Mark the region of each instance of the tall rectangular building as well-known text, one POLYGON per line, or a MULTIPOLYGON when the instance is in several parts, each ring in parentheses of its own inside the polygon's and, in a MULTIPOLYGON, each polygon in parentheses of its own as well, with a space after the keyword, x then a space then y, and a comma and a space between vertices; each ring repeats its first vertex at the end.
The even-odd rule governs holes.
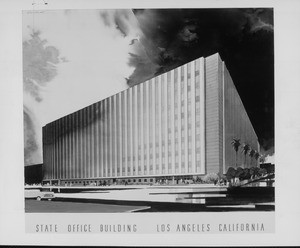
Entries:
POLYGON ((105 180, 113 181, 119 179, 141 182, 163 177, 175 179, 206 175, 210 173, 225 174, 229 166, 235 166, 236 162, 241 166, 245 167, 256 166, 258 162, 243 156, 240 152, 236 154, 231 145, 232 138, 239 138, 241 142, 249 144, 253 149, 259 151, 258 139, 224 62, 220 58, 217 53, 209 57, 197 59, 168 72, 158 76, 48 124, 43 129, 44 181, 61 183, 72 182, 99 182, 105 180))

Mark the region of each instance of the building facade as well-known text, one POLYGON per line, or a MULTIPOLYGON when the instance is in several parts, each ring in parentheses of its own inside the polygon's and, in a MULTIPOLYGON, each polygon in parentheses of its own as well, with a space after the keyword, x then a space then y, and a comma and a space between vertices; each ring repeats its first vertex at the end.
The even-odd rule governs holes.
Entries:
POLYGON ((209 57, 197 59, 168 72, 151 79, 50 123, 43 127, 43 139, 44 181, 52 183, 99 183, 103 181, 110 182, 118 180, 127 180, 131 182, 151 182, 158 178, 174 179, 201 176, 211 173, 226 173, 228 167, 235 166, 236 160, 245 167, 256 166, 258 162, 248 159, 244 160, 241 153, 236 154, 231 145, 232 138, 237 138, 259 151, 258 139, 226 67, 217 53, 209 57))

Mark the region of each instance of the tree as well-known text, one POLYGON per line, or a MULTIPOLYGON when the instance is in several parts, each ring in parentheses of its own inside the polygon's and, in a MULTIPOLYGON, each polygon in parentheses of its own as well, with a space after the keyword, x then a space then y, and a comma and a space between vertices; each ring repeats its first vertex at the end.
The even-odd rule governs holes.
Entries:
POLYGON ((251 148, 249 144, 244 144, 242 150, 243 155, 244 153, 244 163, 246 167, 246 156, 251 148))
POLYGON ((237 166, 237 153, 240 146, 241 146, 240 139, 234 138, 233 137, 232 143, 231 141, 232 146, 236 153, 236 168, 237 166))
POLYGON ((254 157, 256 160, 257 162, 258 160, 261 156, 259 152, 255 151, 254 157))
POLYGON ((252 165, 253 158, 256 152, 252 147, 249 153, 250 159, 251 157, 251 162, 250 162, 252 165))

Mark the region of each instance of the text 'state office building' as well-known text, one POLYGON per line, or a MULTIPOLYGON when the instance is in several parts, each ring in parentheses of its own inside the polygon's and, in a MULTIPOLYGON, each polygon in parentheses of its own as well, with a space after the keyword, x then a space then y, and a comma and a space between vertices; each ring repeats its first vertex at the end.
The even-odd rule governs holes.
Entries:
MULTIPOLYGON (((196 176, 202 176, 212 172, 225 174, 229 166, 235 166, 236 160, 236 154, 232 147, 231 142, 233 138, 240 138, 242 143, 247 143, 254 149, 259 151, 258 139, 227 69, 217 53, 206 58, 202 57, 181 66, 175 69, 144 82, 50 123, 43 127, 43 166, 44 182, 57 183, 67 183, 112 182, 119 179, 131 182, 152 182, 159 178, 175 179, 196 176)), ((244 165, 244 156, 238 151, 237 158, 238 164, 248 167, 257 165, 257 161, 247 158, 244 165)))

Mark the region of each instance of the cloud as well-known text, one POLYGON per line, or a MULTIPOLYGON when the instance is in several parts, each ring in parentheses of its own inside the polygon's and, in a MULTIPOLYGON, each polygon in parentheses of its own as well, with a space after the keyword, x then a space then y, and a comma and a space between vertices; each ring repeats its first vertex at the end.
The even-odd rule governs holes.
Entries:
POLYGON ((24 125, 24 159, 25 165, 39 163, 42 161, 41 136, 40 129, 41 131, 41 125, 39 121, 36 117, 36 104, 40 103, 43 100, 42 91, 47 85, 52 80, 56 77, 57 73, 56 65, 60 62, 58 49, 53 46, 47 46, 47 41, 40 38, 40 32, 36 31, 32 31, 31 38, 23 42, 23 77, 24 105, 23 109, 24 125))
POLYGON ((189 26, 185 26, 178 34, 180 39, 181 39, 185 42, 191 42, 197 40, 198 37, 196 33, 194 32, 196 28, 194 25, 187 25, 189 26))
MULTIPOLYGON (((132 39, 138 39, 139 35, 136 19, 131 10, 70 10, 66 11, 46 11, 35 13, 34 25, 36 31, 32 33, 28 26, 32 26, 32 12, 23 12, 23 24, 24 100, 24 124, 26 163, 41 163, 42 144, 41 137, 42 126, 61 117, 71 113, 127 88, 125 77, 129 78, 135 68, 131 59, 138 49, 143 49, 139 44, 138 40, 131 45, 132 39)), ((100 112, 97 117, 101 116, 100 112)))
POLYGON ((250 32, 256 32, 262 30, 273 32, 274 27, 273 26, 273 15, 271 15, 269 9, 248 9, 245 13, 245 15, 248 20, 248 24, 250 27, 250 32))
POLYGON ((129 77, 126 77, 126 79, 128 86, 132 86, 139 83, 143 82, 150 78, 154 77, 159 67, 157 63, 158 55, 159 51, 157 47, 150 42, 145 36, 141 29, 139 24, 135 16, 131 10, 111 10, 107 11, 101 11, 100 16, 106 26, 110 28, 118 31, 120 35, 121 35, 129 41, 128 45, 130 46, 128 56, 129 54, 128 65, 134 69, 132 73, 129 77))
POLYGON ((41 143, 39 137, 38 133, 37 131, 39 126, 34 113, 25 105, 24 106, 23 110, 24 130, 24 161, 25 165, 29 165, 39 163, 42 161, 41 143))
POLYGON ((38 102, 42 101, 41 88, 46 86, 46 84, 52 80, 57 74, 57 70, 56 66, 59 62, 59 53, 58 49, 53 46, 46 46, 47 40, 42 40, 40 37, 40 32, 36 31, 33 31, 30 39, 23 42, 23 75, 24 91, 28 93, 38 102))
POLYGON ((131 36, 133 37, 138 35, 139 34, 139 30, 137 21, 134 16, 131 10, 126 9, 120 10, 101 10, 100 13, 100 17, 105 25, 110 28, 118 30, 120 35, 125 36, 123 37, 131 36))

